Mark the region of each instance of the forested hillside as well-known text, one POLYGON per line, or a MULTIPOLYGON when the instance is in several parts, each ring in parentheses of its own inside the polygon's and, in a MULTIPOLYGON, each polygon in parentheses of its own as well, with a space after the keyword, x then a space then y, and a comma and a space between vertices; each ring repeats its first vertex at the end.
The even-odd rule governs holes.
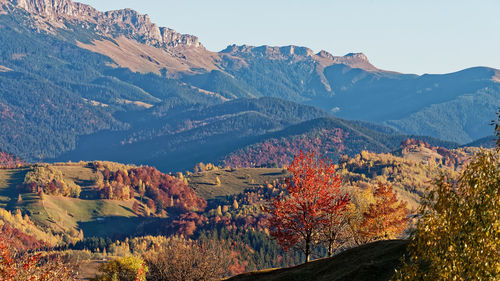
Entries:
POLYGON ((457 147, 456 143, 443 141, 430 137, 419 137, 403 135, 384 127, 333 118, 320 118, 289 127, 283 130, 263 135, 252 144, 234 151, 223 159, 223 164, 233 167, 255 167, 288 165, 294 157, 300 150, 307 151, 314 151, 335 161, 339 160, 343 155, 354 156, 364 150, 380 153, 392 152, 400 148, 401 143, 405 140, 413 137, 436 146, 451 148, 457 147))

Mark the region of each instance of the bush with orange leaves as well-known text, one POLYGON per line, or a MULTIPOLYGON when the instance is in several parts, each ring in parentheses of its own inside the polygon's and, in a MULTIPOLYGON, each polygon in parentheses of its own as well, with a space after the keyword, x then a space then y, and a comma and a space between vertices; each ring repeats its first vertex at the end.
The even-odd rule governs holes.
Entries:
POLYGON ((58 281, 75 280, 76 274, 75 265, 60 255, 56 254, 43 252, 35 253, 24 252, 14 249, 9 249, 9 245, 4 242, 6 241, 0 241, 0 280, 5 281, 58 281))
POLYGON ((397 195, 389 184, 380 184, 374 189, 374 196, 376 203, 370 205, 368 211, 363 214, 363 220, 360 229, 360 234, 368 240, 393 239, 398 237, 406 228, 409 220, 408 215, 407 203, 403 201, 398 200, 397 195))

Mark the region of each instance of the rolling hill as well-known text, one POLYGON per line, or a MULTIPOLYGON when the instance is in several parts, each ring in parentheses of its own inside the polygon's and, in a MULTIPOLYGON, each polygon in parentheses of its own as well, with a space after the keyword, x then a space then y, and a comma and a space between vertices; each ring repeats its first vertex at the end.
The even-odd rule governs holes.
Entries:
MULTIPOLYGON (((14 212, 19 209, 21 213, 29 215, 31 221, 38 227, 54 235, 68 235, 69 242, 78 235, 78 231, 82 230, 84 237, 120 237, 169 231, 167 225, 184 213, 189 213, 189 210, 176 210, 170 207, 167 215, 146 215, 146 202, 152 197, 148 192, 142 199, 138 190, 134 197, 129 199, 114 198, 110 200, 96 194, 98 187, 95 180, 103 174, 94 168, 92 162, 82 162, 78 163, 66 163, 31 165, 23 165, 19 167, 0 169, 0 209, 14 212), (79 196, 75 197, 37 193, 28 191, 23 188, 27 173, 33 172, 40 165, 46 167, 61 173, 61 180, 68 184, 74 184, 82 188, 79 196), (141 206, 139 211, 133 209, 135 202, 141 206)), ((192 191, 192 196, 196 193, 195 198, 202 198, 208 200, 237 195, 250 188, 271 182, 283 176, 281 169, 253 169, 248 169, 207 171, 193 174, 188 177, 190 183, 185 188, 188 193, 192 191), (215 186, 214 181, 217 176, 221 178, 224 183, 220 186, 215 186)), ((104 166, 116 169, 130 169, 134 167, 116 163, 104 162, 104 166)), ((189 199, 179 197, 180 203, 189 199)), ((192 207, 194 203, 190 202, 188 208, 192 207)))

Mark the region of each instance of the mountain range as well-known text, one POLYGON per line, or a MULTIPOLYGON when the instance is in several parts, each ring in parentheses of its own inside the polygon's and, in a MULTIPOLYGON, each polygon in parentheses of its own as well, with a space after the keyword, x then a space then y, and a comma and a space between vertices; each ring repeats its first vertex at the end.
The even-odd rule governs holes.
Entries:
POLYGON ((0 0, 0 129, 0 149, 29 161, 99 159, 152 164, 164 169, 185 169, 200 161, 223 160, 239 149, 281 137, 308 133, 321 123, 327 130, 360 136, 355 146, 348 140, 346 152, 358 153, 362 148, 381 152, 397 148, 398 142, 411 135, 423 135, 443 140, 452 147, 492 135, 489 124, 500 104, 500 70, 478 67, 442 75, 413 75, 377 69, 362 52, 337 57, 325 51, 315 52, 305 47, 293 46, 230 46, 219 52, 208 51, 195 36, 181 34, 171 29, 157 26, 148 17, 130 9, 101 12, 87 5, 65 0, 0 0))

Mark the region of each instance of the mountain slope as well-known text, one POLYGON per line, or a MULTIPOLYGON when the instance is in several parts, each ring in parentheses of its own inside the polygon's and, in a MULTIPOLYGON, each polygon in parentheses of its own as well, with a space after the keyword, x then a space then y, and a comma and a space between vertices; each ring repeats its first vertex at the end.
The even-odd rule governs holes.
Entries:
POLYGON ((229 281, 243 281, 247 280, 262 281, 279 281, 283 280, 306 281, 312 280, 317 281, 335 281, 348 280, 385 281, 390 279, 399 263, 401 258, 405 253, 408 242, 404 240, 393 240, 391 241, 381 241, 365 245, 345 251, 333 257, 313 261, 309 263, 289 268, 259 271, 246 273, 226 279, 229 281))
MULTIPOLYGON (((343 155, 353 156, 364 150, 380 153, 398 149, 402 141, 413 136, 401 134, 386 127, 334 118, 326 112, 313 107, 275 98, 260 98, 258 99, 240 99, 210 106, 193 105, 171 110, 158 108, 152 108, 142 112, 135 120, 130 120, 131 128, 125 131, 99 133, 83 137, 77 149, 59 157, 54 161, 70 161, 103 159, 120 162, 152 165, 164 171, 180 171, 191 169, 198 162, 213 162, 235 167, 279 166, 288 164, 299 151, 314 150, 336 161, 343 155)), ((457 147, 456 143, 443 141, 430 137, 414 137, 432 144, 450 148, 457 147)))

